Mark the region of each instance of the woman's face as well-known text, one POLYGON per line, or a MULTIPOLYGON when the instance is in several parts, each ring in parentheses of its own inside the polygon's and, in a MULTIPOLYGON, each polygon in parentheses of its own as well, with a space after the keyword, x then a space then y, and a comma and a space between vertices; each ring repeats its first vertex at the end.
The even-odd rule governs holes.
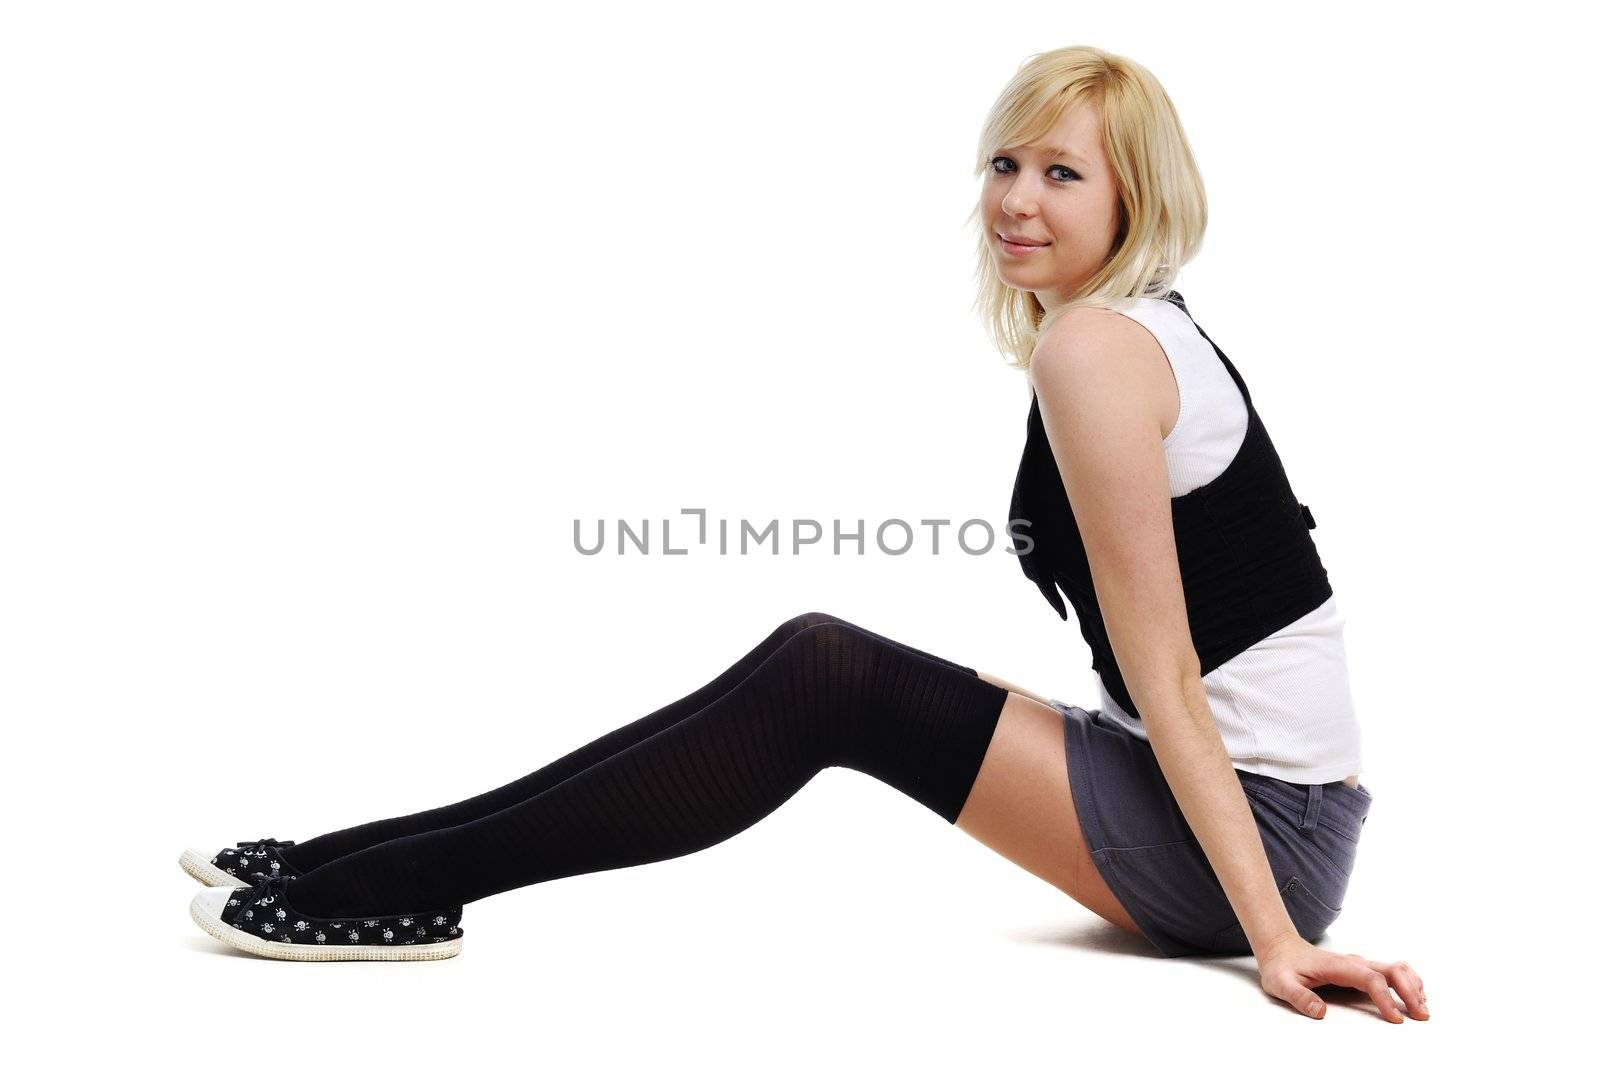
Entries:
POLYGON ((981 213, 994 262, 1003 281, 1015 288, 1035 292, 1046 312, 1067 301, 1108 259, 1119 228, 1120 210, 1113 175, 1101 145, 1099 108, 1092 104, 1082 104, 1066 111, 1039 144, 1003 148, 990 163, 982 189, 981 213), (1037 246, 1007 243, 1006 236, 1037 246))

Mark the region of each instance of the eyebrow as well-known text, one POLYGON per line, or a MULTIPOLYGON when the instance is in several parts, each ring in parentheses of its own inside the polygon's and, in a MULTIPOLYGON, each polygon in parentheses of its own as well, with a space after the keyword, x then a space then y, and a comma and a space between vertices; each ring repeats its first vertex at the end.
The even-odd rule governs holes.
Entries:
MULTIPOLYGON (((1045 145, 1039 145, 1038 150, 1042 151, 1049 158, 1070 158, 1082 166, 1086 166, 1090 163, 1086 158, 1064 147, 1045 145)), ((1030 147, 1028 144, 1018 147, 1030 147)))
POLYGON ((1058 158, 1063 157, 1070 158, 1080 163, 1087 163, 1086 159, 1074 152, 1063 147, 1042 146, 1042 150, 1046 152, 1048 157, 1053 158, 1058 158))

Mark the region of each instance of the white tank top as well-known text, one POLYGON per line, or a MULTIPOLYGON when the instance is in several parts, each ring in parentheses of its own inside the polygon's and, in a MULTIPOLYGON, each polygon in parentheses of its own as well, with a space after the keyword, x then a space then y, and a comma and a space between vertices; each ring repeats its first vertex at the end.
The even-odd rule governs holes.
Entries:
MULTIPOLYGON (((1351 777, 1361 771, 1360 734, 1350 690, 1343 636, 1344 619, 1332 598, 1204 675, 1203 683, 1226 750, 1236 768, 1301 784, 1326 783, 1351 777)), ((1213 349, 1183 310, 1167 300, 1140 298, 1121 312, 1146 328, 1159 342, 1173 370, 1181 402, 1177 421, 1163 441, 1172 497, 1183 495, 1221 475, 1241 445, 1246 431, 1247 413, 1243 397, 1213 349)), ((1129 716, 1100 684, 1101 712, 1148 743, 1147 731, 1140 720, 1129 716)))

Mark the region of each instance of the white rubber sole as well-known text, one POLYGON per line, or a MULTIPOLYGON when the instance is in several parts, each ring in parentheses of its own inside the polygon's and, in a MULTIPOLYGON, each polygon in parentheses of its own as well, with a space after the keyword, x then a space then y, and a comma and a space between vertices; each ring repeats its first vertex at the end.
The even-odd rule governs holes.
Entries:
POLYGON ((187 849, 181 854, 179 862, 180 868, 191 877, 208 886, 249 887, 245 881, 231 875, 219 868, 211 861, 211 857, 193 849, 187 849))
POLYGON ((266 940, 236 928, 221 920, 220 913, 231 890, 208 889, 197 893, 190 907, 191 917, 201 929, 225 944, 248 953, 277 960, 298 961, 426 961, 448 959, 460 953, 464 937, 434 944, 396 945, 303 945, 266 940))

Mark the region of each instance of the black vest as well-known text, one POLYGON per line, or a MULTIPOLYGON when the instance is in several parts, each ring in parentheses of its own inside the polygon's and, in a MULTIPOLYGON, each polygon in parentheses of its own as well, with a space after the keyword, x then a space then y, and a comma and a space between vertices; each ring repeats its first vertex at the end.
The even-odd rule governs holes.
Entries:
MULTIPOLYGON (((1247 407, 1247 429, 1240 448, 1225 470, 1210 482, 1170 501, 1179 567, 1192 637, 1203 674, 1327 601, 1333 592, 1308 529, 1316 527, 1309 508, 1298 503, 1280 460, 1238 371, 1204 331, 1199 329, 1236 383, 1247 407)), ((1120 707, 1138 716, 1114 656, 1094 590, 1084 546, 1045 433, 1035 393, 1030 409, 1026 440, 1011 503, 1011 536, 1023 569, 1063 619, 1068 615, 1060 593, 1071 601, 1103 685, 1120 707)), ((1167 298, 1189 315, 1181 296, 1172 291, 1167 298)))

